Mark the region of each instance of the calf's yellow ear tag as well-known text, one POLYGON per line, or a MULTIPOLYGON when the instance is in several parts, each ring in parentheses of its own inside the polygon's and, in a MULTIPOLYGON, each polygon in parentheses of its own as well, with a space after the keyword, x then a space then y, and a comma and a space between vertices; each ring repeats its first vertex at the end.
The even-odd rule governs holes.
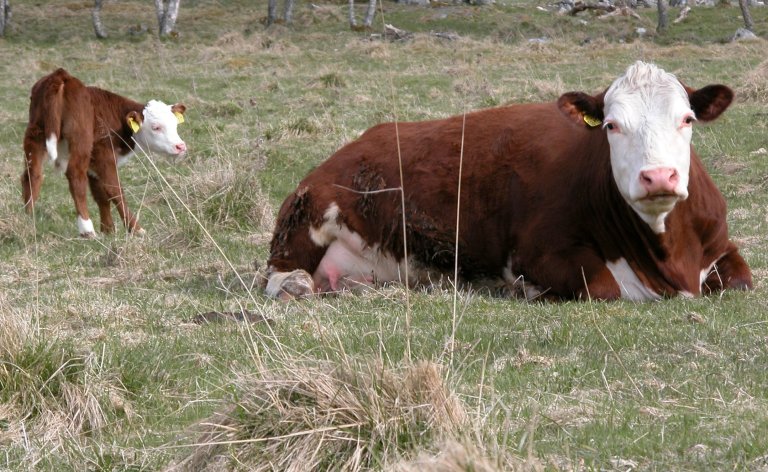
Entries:
POLYGON ((184 123, 185 121, 182 113, 175 111, 173 112, 177 119, 179 124, 184 123))
POLYGON ((599 126, 602 122, 601 120, 597 118, 590 115, 584 115, 583 119, 586 124, 590 127, 595 127, 599 126))
POLYGON ((134 133, 137 133, 140 129, 140 125, 132 118, 128 118, 128 122, 130 126, 134 133))

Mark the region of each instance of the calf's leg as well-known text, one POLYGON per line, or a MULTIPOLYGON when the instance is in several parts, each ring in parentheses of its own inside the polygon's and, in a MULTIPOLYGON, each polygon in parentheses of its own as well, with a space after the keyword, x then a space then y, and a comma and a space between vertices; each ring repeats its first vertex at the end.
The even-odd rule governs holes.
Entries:
POLYGON ((114 230, 114 225, 111 213, 111 206, 108 194, 104 189, 101 180, 98 176, 90 172, 88 174, 88 179, 91 192, 98 206, 100 215, 100 228, 103 233, 112 233, 114 230))
POLYGON ((65 173, 68 180, 69 189, 74 202, 77 216, 77 225, 80 236, 86 238, 92 238, 96 236, 93 224, 91 220, 87 205, 88 178, 87 173, 90 165, 93 142, 91 132, 83 123, 75 123, 70 131, 72 136, 78 136, 78 139, 68 139, 69 151, 70 156, 65 173))
POLYGON ((145 232, 139 225, 137 219, 128 207, 120 183, 114 155, 111 150, 104 150, 98 147, 94 151, 94 155, 89 174, 89 181, 92 193, 99 206, 102 232, 109 233, 114 231, 114 224, 112 220, 110 203, 114 204, 125 226, 129 232, 140 235, 145 232))
POLYGON ((28 130, 24 140, 25 167, 21 177, 22 195, 26 213, 32 213, 34 204, 39 198, 41 186, 43 178, 42 173, 42 168, 44 157, 46 153, 44 144, 33 139, 29 136, 30 132, 28 130))

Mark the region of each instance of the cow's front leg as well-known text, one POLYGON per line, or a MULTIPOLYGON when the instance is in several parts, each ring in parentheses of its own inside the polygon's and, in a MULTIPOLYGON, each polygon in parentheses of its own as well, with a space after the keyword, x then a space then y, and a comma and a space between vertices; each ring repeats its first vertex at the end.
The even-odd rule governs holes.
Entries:
POLYGON ((716 262, 712 269, 706 276, 701 288, 703 294, 709 294, 716 291, 727 289, 750 290, 754 287, 750 268, 739 253, 735 245, 731 245, 730 250, 716 262))
POLYGON ((532 281, 546 290, 546 295, 551 297, 570 298, 585 300, 614 300, 622 298, 622 291, 613 274, 604 261, 597 253, 587 248, 576 248, 548 254, 533 264, 534 270, 530 271, 532 281))
POLYGON ((303 188, 296 191, 284 201, 277 218, 276 228, 272 239, 268 267, 266 290, 268 296, 283 299, 300 298, 314 295, 316 290, 312 275, 326 252, 326 246, 313 242, 310 232, 313 220, 323 218, 313 214, 313 206, 317 204, 311 200, 309 189, 303 188))

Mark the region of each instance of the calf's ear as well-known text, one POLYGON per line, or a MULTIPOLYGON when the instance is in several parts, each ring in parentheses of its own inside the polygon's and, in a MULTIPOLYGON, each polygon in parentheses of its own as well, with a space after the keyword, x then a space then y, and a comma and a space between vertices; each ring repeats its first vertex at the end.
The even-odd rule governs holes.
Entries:
POLYGON ((594 96, 581 92, 569 92, 562 95, 557 102, 558 107, 563 114, 571 120, 580 125, 589 128, 596 128, 600 126, 604 117, 603 109, 604 107, 604 93, 594 96))
POLYGON ((130 111, 126 116, 126 122, 135 134, 140 130, 140 129, 143 122, 143 118, 142 118, 141 114, 135 111, 130 111))
POLYGON ((186 110, 186 106, 180 103, 178 103, 171 106, 171 110, 176 117, 179 123, 184 123, 184 117, 183 115, 186 110))
POLYGON ((714 120, 729 107, 734 97, 733 91, 727 85, 709 85, 697 90, 687 87, 685 87, 688 94, 691 107, 696 116, 697 120, 704 122, 714 120))

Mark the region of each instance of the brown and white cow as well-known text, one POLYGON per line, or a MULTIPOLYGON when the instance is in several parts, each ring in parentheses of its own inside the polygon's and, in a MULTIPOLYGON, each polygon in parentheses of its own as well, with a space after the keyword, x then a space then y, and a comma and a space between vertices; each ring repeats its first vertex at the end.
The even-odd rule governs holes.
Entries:
POLYGON ((594 96, 579 92, 566 93, 553 103, 514 105, 468 113, 464 126, 462 115, 436 121, 379 124, 337 152, 303 179, 281 207, 271 245, 266 293, 283 299, 404 278, 407 258, 410 279, 426 268, 451 275, 454 267, 459 161, 463 146, 463 168, 460 185, 458 265, 461 278, 497 277, 524 289, 526 295, 573 299, 616 299, 649 300, 676 295, 695 296, 716 290, 752 288, 751 271, 728 236, 725 201, 691 146, 692 122, 714 120, 730 105, 734 93, 724 85, 710 85, 695 91, 654 65, 636 62, 604 92, 594 96), (403 206, 401 202, 399 155, 402 161, 403 206), (407 256, 404 248, 403 219, 406 226, 407 256))
POLYGON ((142 104, 105 90, 87 86, 62 68, 40 79, 31 89, 29 121, 24 138, 25 168, 21 178, 23 199, 27 212, 31 212, 40 194, 43 162, 47 154, 57 169, 64 170, 77 213, 77 228, 82 237, 95 237, 94 227, 89 215, 86 197, 88 185, 99 208, 101 230, 106 233, 114 231, 110 203, 114 204, 129 231, 140 234, 144 231, 127 207, 118 176, 117 166, 127 161, 138 150, 180 156, 186 152, 186 145, 177 134, 177 125, 183 121, 184 105, 178 104, 170 106, 155 100, 142 104))

